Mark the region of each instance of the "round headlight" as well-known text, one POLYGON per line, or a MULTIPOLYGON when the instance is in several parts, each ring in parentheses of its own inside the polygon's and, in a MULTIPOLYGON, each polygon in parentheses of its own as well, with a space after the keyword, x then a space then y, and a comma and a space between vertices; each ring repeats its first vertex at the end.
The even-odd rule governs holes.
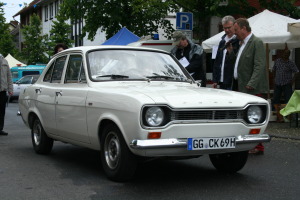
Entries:
POLYGON ((260 122, 262 118, 262 109, 258 106, 250 106, 247 111, 247 117, 250 123, 255 124, 260 122))
POLYGON ((148 108, 145 114, 145 118, 147 123, 149 124, 147 125, 153 126, 157 126, 161 125, 164 119, 164 114, 163 110, 159 107, 152 107, 148 108))

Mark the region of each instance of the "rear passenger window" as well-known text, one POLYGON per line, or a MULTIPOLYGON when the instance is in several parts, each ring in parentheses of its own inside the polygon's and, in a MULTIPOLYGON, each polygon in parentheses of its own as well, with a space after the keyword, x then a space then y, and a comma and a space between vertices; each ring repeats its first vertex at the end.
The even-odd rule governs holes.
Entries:
POLYGON ((62 57, 58 57, 60 58, 56 59, 53 69, 51 81, 53 83, 60 83, 61 81, 63 71, 66 60, 67 55, 62 57))
POLYGON ((46 82, 50 82, 51 80, 52 73, 55 62, 51 63, 53 64, 48 68, 48 70, 45 75, 43 81, 46 82))
POLYGON ((43 81, 46 82, 60 83, 64 66, 66 59, 67 56, 62 56, 64 57, 60 57, 54 61, 48 69, 48 70, 45 75, 43 81))

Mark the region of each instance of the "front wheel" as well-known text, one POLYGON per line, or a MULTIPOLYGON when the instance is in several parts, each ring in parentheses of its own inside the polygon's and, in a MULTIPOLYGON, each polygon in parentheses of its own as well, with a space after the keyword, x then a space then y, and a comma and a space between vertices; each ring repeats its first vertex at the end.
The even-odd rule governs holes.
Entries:
POLYGON ((137 161, 134 155, 130 151, 120 131, 117 126, 113 124, 108 124, 104 129, 101 139, 101 159, 104 170, 108 178, 115 181, 124 181, 128 180, 132 178, 135 172, 137 164, 137 161))
POLYGON ((225 172, 234 173, 242 169, 246 163, 248 158, 248 151, 244 151, 242 152, 238 152, 219 154, 213 154, 209 155, 211 161, 215 168, 220 171, 225 172))
POLYGON ((33 147, 36 153, 41 154, 48 154, 51 152, 53 145, 53 139, 48 137, 45 132, 39 119, 37 118, 35 118, 33 124, 33 126, 31 130, 31 134, 33 147))

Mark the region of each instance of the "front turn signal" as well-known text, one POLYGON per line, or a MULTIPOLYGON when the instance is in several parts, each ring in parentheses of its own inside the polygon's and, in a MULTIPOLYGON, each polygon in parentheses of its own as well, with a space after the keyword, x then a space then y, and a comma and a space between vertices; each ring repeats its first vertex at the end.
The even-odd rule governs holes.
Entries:
POLYGON ((250 135, 255 134, 259 134, 260 133, 260 129, 251 129, 249 132, 249 134, 252 134, 250 135))
POLYGON ((161 136, 161 132, 148 132, 148 139, 159 139, 161 136))

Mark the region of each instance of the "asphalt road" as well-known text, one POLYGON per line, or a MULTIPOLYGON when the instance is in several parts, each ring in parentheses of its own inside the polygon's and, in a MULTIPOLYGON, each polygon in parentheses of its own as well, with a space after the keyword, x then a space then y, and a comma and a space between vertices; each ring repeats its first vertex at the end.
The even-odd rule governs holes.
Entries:
MULTIPOLYGON (((222 199, 238 200, 271 199, 295 200, 300 198, 300 172, 299 168, 300 160, 300 140, 296 138, 273 137, 271 143, 265 144, 265 154, 258 156, 250 155, 247 164, 239 173, 231 175, 217 172, 210 162, 207 155, 196 159, 167 161, 159 160, 142 164, 139 168, 134 180, 124 183, 116 183, 107 179, 102 169, 98 152, 55 141, 52 153, 48 156, 44 156, 35 154, 31 144, 30 131, 16 114, 18 108, 17 103, 11 103, 7 109, 5 129, 10 134, 6 136, 0 136, 0 200, 62 200, 83 200, 87 199, 116 200, 158 199, 162 200, 169 199, 203 199, 207 200, 222 199)), ((290 128, 288 123, 280 124, 271 123, 267 131, 274 136, 282 134, 287 135, 291 132, 295 135, 300 134, 300 128, 290 128)))

